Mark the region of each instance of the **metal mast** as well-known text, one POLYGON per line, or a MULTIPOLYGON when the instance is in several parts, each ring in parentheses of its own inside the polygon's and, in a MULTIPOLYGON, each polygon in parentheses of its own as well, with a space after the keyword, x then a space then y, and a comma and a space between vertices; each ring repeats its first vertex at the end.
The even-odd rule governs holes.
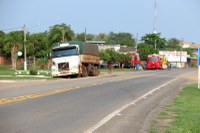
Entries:
POLYGON ((156 26, 157 12, 157 0, 155 0, 154 5, 154 16, 153 29, 153 33, 157 34, 156 33, 157 31, 156 30, 156 26))

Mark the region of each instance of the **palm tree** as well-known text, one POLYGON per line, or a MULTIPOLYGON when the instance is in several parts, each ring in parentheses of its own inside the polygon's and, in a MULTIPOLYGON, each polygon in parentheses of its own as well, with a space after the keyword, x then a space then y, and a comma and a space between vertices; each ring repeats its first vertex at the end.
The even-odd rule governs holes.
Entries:
POLYGON ((23 32, 21 31, 12 31, 14 32, 10 32, 6 35, 5 40, 5 44, 3 48, 6 54, 9 56, 11 55, 12 65, 12 69, 15 70, 16 70, 16 64, 17 54, 18 50, 22 50, 23 46, 23 32))
POLYGON ((74 32, 71 30, 70 25, 67 25, 63 23, 62 24, 58 24, 51 27, 50 26, 49 37, 50 42, 53 46, 55 43, 63 43, 70 40, 73 40, 75 36, 74 32))

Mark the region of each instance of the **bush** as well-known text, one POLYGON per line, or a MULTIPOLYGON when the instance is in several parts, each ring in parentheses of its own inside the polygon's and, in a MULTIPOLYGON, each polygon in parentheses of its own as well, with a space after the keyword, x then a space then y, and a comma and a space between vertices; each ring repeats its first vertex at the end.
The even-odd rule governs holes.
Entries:
POLYGON ((31 71, 30 69, 30 75, 37 75, 37 70, 32 69, 31 71))

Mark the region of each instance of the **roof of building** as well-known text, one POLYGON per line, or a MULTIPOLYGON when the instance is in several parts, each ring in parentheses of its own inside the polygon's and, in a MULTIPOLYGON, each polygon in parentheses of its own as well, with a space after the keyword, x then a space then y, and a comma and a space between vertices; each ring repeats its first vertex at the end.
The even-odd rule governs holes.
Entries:
POLYGON ((195 49, 200 48, 200 44, 190 44, 190 48, 195 49))
POLYGON ((133 47, 120 47, 119 53, 120 52, 134 52, 135 50, 135 48, 133 47))
POLYGON ((196 44, 192 42, 188 42, 184 41, 185 42, 180 42, 180 46, 182 46, 184 48, 190 48, 195 49, 200 48, 200 44, 196 44))

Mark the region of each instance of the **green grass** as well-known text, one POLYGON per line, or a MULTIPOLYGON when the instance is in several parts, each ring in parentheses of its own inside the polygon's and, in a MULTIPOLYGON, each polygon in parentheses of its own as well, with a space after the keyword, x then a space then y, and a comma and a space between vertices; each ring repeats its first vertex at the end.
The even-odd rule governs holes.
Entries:
POLYGON ((175 112, 177 116, 176 116, 174 121, 172 124, 174 125, 166 132, 177 132, 196 133, 200 133, 200 90, 197 89, 197 84, 188 86, 185 88, 183 90, 180 94, 174 101, 173 113, 174 112, 175 112))
POLYGON ((0 65, 0 75, 15 75, 15 71, 13 70, 12 69, 10 65, 0 65))
POLYGON ((30 75, 30 71, 16 70, 17 71, 12 70, 11 65, 0 65, 0 80, 5 79, 9 79, 7 80, 12 79, 49 79, 51 76, 51 74, 49 70, 37 70, 37 75, 30 75), (43 76, 45 77, 42 77, 43 76))
POLYGON ((172 133, 200 133, 200 90, 198 90, 197 85, 198 84, 192 84, 194 85, 190 85, 184 88, 180 93, 174 100, 172 105, 162 107, 162 111, 159 115, 157 119, 158 123, 154 123, 152 127, 154 127, 148 132, 153 133, 159 132, 172 133), (167 121, 170 120, 170 122, 169 122, 164 125, 162 123, 167 121))

